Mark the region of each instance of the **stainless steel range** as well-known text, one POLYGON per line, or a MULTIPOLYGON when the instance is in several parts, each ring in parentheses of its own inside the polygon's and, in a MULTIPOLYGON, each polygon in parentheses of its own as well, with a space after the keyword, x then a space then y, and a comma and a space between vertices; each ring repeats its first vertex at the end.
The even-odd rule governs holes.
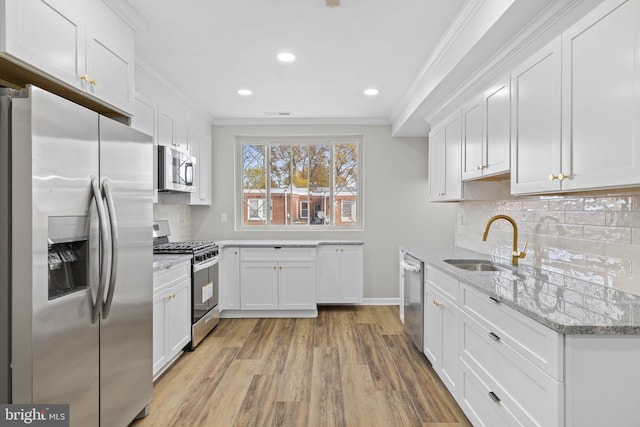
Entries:
POLYGON ((218 289, 218 264, 219 246, 213 241, 193 241, 169 242, 168 237, 170 233, 168 221, 155 221, 154 226, 154 254, 185 254, 192 255, 192 290, 191 294, 192 302, 191 312, 192 318, 192 334, 191 349, 195 348, 202 340, 219 322, 218 289))

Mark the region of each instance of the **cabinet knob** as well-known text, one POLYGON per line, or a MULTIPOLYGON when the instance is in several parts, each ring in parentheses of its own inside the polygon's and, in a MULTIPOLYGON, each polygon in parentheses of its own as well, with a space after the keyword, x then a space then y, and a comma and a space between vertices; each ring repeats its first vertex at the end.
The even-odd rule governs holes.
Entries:
POLYGON ((282 270, 283 268, 284 267, 280 266, 279 269, 282 270))
POLYGON ((557 175, 558 176, 551 174, 549 176, 549 180, 552 181, 556 179, 557 179, 560 181, 565 180, 563 179, 568 178, 568 176, 561 173, 557 175))
POLYGON ((94 86, 98 85, 97 84, 97 80, 95 79, 91 79, 89 83, 94 86))
POLYGON ((89 80, 89 76, 86 74, 84 74, 79 78, 83 81, 87 81, 89 80))
POLYGON ((443 304, 436 300, 433 300, 433 304, 437 307, 441 307, 443 304))
POLYGON ((273 269, 276 270, 277 268, 277 266, 273 266, 273 269))

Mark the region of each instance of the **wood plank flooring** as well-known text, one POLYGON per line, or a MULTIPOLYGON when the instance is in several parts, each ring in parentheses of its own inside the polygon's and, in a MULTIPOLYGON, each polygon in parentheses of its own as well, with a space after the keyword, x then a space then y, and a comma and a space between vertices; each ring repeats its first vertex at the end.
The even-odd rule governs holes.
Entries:
POLYGON ((469 422, 434 372, 425 356, 416 349, 403 331, 396 306, 321 306, 317 319, 222 319, 216 329, 193 352, 184 354, 154 385, 154 395, 149 416, 134 423, 133 427, 166 426, 379 426, 470 426, 469 422))

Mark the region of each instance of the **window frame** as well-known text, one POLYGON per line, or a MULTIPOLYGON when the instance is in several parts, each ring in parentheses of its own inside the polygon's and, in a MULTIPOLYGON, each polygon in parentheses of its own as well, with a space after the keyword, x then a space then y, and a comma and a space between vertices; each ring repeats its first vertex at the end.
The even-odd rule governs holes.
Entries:
MULTIPOLYGON (((236 198, 235 211, 235 231, 321 231, 339 231, 364 231, 364 150, 363 135, 282 135, 268 136, 236 135, 235 163, 236 171, 234 185, 236 198), (251 220, 247 217, 247 225, 244 221, 244 211, 249 208, 245 204, 245 191, 243 187, 243 144, 264 145, 265 159, 266 186, 263 198, 267 204, 264 209, 272 211, 273 205, 267 201, 271 200, 272 189, 270 185, 269 166, 271 157, 271 147, 275 145, 329 145, 331 150, 330 167, 330 184, 328 197, 330 209, 328 216, 330 224, 315 224, 311 222, 311 210, 314 205, 311 200, 307 200, 308 206, 307 224, 272 224, 273 213, 268 218, 261 219, 265 224, 250 224, 251 220), (356 211, 356 221, 335 225, 333 217, 340 218, 336 214, 339 207, 341 210, 341 201, 336 198, 338 192, 335 184, 334 167, 335 145, 355 144, 357 148, 357 165, 354 207, 356 211)), ((309 191, 310 196, 313 191, 309 191)))

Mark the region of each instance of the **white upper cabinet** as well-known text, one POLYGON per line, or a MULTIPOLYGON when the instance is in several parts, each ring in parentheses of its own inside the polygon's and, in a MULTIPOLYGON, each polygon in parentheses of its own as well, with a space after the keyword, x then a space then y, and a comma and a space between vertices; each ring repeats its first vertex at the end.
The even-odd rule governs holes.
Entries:
POLYGON ((562 190, 568 190, 635 185, 640 183, 640 2, 636 0, 606 1, 563 34, 562 47, 562 110, 563 134, 562 169, 552 171, 556 175, 563 173, 562 190))
POLYGON ((483 117, 482 100, 480 96, 476 96, 470 102, 463 106, 462 111, 463 132, 462 141, 462 179, 466 180, 482 176, 482 172, 485 164, 484 156, 483 123, 483 117))
POLYGON ((463 131, 462 146, 462 180, 468 180, 508 173, 510 169, 510 90, 509 76, 507 76, 481 94, 475 97, 462 108, 463 131))
POLYGON ((506 76, 484 92, 482 97, 484 126, 483 162, 481 165, 481 171, 483 176, 491 176, 506 173, 510 171, 510 122, 511 110, 510 81, 509 76, 506 76))
POLYGON ((211 154, 211 140, 206 134, 196 131, 192 131, 190 141, 191 153, 196 159, 196 164, 194 180, 196 191, 190 194, 190 205, 211 205, 212 172, 211 167, 212 163, 211 154))
POLYGON ((511 72, 511 91, 513 98, 511 120, 512 125, 511 142, 511 192, 515 194, 521 193, 552 192, 560 189, 560 181, 548 179, 550 174, 559 174, 561 169, 561 40, 559 36, 511 72))
POLYGON ((36 73, 46 76, 62 84, 127 114, 131 114, 134 107, 134 88, 135 32, 101 1, 23 0, 6 0, 0 4, 4 9, 1 14, 3 21, 0 31, 0 47, 1 55, 36 73))
POLYGON ((633 0, 610 0, 602 3, 551 43, 514 70, 512 74, 513 105, 512 110, 512 181, 511 190, 513 194, 546 193, 640 185, 640 130, 638 124, 640 113, 640 2, 633 0))
POLYGON ((457 112, 450 116, 442 123, 434 127, 429 136, 429 193, 431 201, 447 201, 460 200, 462 196, 461 169, 461 142, 462 138, 460 109, 457 112))

